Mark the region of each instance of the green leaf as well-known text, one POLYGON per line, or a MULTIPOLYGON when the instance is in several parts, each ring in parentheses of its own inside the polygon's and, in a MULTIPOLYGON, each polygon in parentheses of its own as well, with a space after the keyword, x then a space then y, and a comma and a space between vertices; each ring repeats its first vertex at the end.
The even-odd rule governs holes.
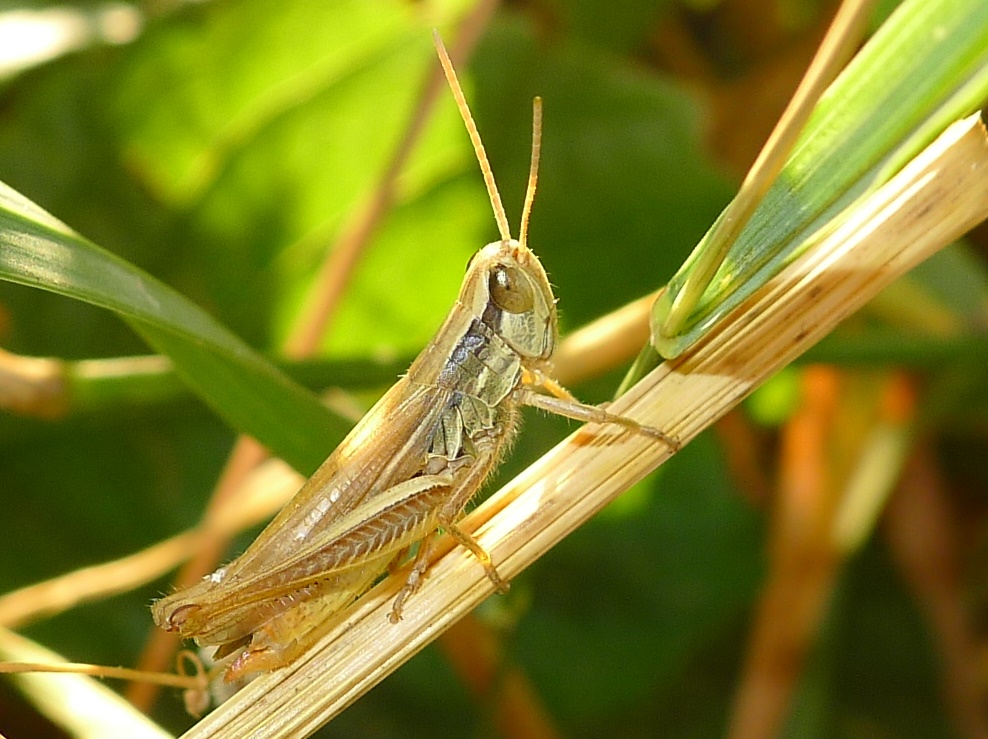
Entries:
POLYGON ((155 348, 170 357, 185 380, 235 428, 250 434, 301 471, 312 472, 335 440, 341 438, 349 425, 329 412, 312 393, 297 385, 211 317, 170 288, 122 260, 88 242, 16 192, 0 182, 0 278, 54 292, 115 311, 155 348))
MULTIPOLYGON (((781 268, 823 235, 830 232, 850 210, 854 202, 877 189, 952 122, 977 109, 988 95, 988 5, 980 0, 906 0, 881 27, 821 98, 782 171, 732 246, 678 336, 655 335, 656 349, 665 357, 676 357, 706 334, 715 323, 773 277, 781 268)), ((661 327, 706 243, 707 236, 675 275, 653 309, 653 326, 661 327)))

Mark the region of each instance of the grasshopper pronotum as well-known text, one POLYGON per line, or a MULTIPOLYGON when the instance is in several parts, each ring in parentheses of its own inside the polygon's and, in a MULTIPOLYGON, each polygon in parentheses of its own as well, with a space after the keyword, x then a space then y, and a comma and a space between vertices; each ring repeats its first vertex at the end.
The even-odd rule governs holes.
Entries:
POLYGON ((204 646, 218 645, 217 658, 236 654, 226 673, 229 680, 292 662, 318 635, 320 624, 358 598, 384 572, 400 563, 412 545, 419 545, 405 582, 395 599, 389 619, 397 623, 407 599, 414 593, 426 571, 433 537, 441 528, 474 553, 497 589, 507 589, 486 551, 455 523, 500 457, 515 432, 519 406, 528 405, 586 422, 617 423, 674 445, 663 433, 597 407, 581 404, 551 378, 551 358, 558 340, 555 301, 544 268, 526 244, 527 223, 535 188, 541 130, 541 102, 535 101, 532 164, 519 241, 511 238, 507 220, 479 136, 444 48, 436 35, 440 59, 476 151, 502 238, 482 248, 470 261, 459 295, 439 331, 401 379, 384 395, 243 555, 197 584, 154 603, 154 622, 204 646))

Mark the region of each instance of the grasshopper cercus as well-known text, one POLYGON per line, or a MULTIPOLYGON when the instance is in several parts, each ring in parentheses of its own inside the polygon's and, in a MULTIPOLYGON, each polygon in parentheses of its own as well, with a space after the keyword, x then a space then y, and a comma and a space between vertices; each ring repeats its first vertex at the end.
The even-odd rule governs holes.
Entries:
POLYGON ((437 36, 440 58, 477 153, 497 219, 501 240, 483 247, 470 261, 458 298, 437 334, 404 375, 376 404, 243 555, 199 583, 154 603, 154 622, 204 646, 218 645, 217 658, 236 654, 225 675, 229 680, 288 664, 318 637, 320 625, 360 596, 383 572, 401 562, 412 545, 420 544, 405 583, 394 602, 390 620, 398 622, 406 599, 414 593, 428 566, 430 546, 437 531, 443 529, 475 554, 498 590, 506 588, 484 549, 455 523, 498 460, 515 431, 519 406, 528 405, 583 421, 620 424, 671 444, 675 443, 659 431, 577 401, 550 378, 551 358, 558 339, 555 302, 545 271, 526 243, 527 222, 535 187, 540 137, 540 101, 536 99, 532 167, 519 241, 512 239, 483 148, 451 65, 437 36))

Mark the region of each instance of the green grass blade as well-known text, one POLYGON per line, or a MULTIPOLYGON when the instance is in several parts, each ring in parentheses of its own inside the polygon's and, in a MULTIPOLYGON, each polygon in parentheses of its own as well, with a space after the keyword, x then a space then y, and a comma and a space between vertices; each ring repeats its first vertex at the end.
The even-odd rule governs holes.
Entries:
MULTIPOLYGON (((737 239, 679 335, 653 337, 657 350, 665 357, 675 357, 703 337, 712 326, 776 274, 803 250, 836 227, 856 201, 879 187, 952 122, 975 110, 988 95, 988 4, 980 0, 907 0, 884 24, 823 96, 776 182, 737 239)), ((662 326, 671 306, 706 243, 706 236, 672 280, 653 310, 652 326, 662 326)))
POLYGON ((349 426, 326 409, 313 394, 296 384, 213 318, 169 287, 121 259, 92 244, 9 187, 0 182, 0 279, 51 291, 114 311, 153 347, 171 358, 183 380, 237 430, 253 436, 304 474, 314 470, 349 426))

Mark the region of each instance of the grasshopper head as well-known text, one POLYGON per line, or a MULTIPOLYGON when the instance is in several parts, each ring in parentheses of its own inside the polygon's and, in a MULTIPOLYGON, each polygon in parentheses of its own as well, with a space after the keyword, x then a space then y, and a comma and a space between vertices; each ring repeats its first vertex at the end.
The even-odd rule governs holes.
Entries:
POLYGON ((533 102, 533 143, 529 178, 521 220, 520 241, 511 238, 509 225, 481 139, 449 57, 438 33, 434 31, 434 38, 441 63, 474 148, 485 182, 501 238, 481 249, 470 262, 461 295, 461 302, 507 343, 523 359, 548 360, 553 353, 557 339, 557 324, 554 298, 546 275, 536 256, 526 247, 528 222, 536 187, 541 145, 542 103, 537 96, 533 102))
POLYGON ((520 356, 531 359, 548 359, 553 353, 557 338, 557 324, 555 302, 545 271, 534 253, 516 240, 509 239, 488 244, 471 259, 465 284, 474 287, 465 294, 470 295, 471 309, 520 356))

